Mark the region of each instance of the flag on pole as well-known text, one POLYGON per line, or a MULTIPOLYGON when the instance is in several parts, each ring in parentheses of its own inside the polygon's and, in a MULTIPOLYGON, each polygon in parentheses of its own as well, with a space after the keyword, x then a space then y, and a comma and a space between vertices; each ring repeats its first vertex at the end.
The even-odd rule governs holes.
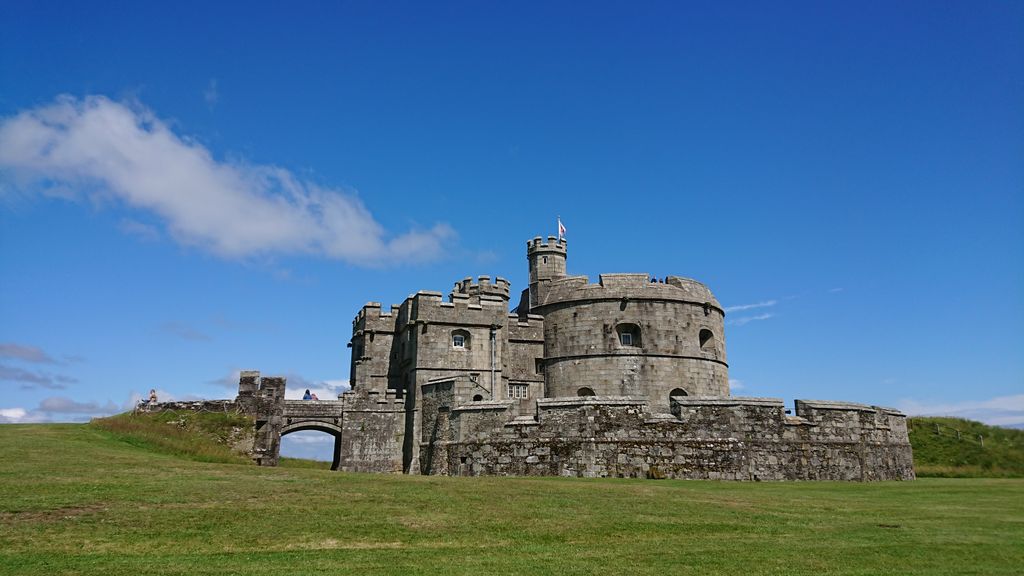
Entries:
POLYGON ((558 217, 557 221, 558 231, 558 235, 559 239, 563 239, 565 235, 566 230, 560 219, 560 217, 558 217))

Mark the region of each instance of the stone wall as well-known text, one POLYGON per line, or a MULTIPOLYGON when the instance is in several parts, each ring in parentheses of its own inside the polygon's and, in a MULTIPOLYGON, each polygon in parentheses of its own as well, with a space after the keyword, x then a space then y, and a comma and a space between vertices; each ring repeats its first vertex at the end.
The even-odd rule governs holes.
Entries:
POLYGON ((338 469, 350 472, 369 472, 400 473, 406 471, 403 449, 406 432, 406 412, 404 402, 393 397, 378 398, 377 394, 363 394, 354 393, 343 395, 341 403, 340 462, 338 469))
POLYGON ((537 419, 516 417, 510 403, 492 403, 454 407, 438 405, 432 411, 444 410, 432 438, 421 443, 421 459, 433 463, 424 473, 458 475, 552 475, 594 477, 656 477, 745 480, 913 480, 912 456, 903 415, 893 410, 854 404, 798 401, 798 416, 788 418, 779 399, 672 397, 672 415, 649 413, 646 399, 627 397, 587 397, 537 400, 537 419))

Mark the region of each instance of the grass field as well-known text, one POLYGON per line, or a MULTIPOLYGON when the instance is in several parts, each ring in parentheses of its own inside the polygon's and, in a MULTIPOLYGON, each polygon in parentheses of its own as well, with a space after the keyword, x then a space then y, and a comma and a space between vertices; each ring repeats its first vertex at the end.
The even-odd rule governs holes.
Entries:
POLYGON ((0 433, 0 574, 677 574, 1019 574, 1024 563, 1024 479, 927 479, 902 483, 728 483, 693 481, 600 480, 548 478, 453 478, 346 474, 308 468, 262 468, 241 464, 198 462, 123 441, 113 432, 86 425, 2 425, 0 433))

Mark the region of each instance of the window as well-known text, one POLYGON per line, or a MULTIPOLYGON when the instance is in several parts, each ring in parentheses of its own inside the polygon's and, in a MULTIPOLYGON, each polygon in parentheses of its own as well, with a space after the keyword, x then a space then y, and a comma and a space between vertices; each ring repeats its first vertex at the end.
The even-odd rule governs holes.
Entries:
POLYGON ((473 402, 479 402, 483 400, 483 396, 479 394, 477 394, 473 396, 473 402))
POLYGON ((542 261, 545 265, 547 262, 547 256, 542 256, 542 261))
POLYGON ((591 388, 587 387, 583 387, 578 389, 577 396, 582 397, 595 396, 594 392, 591 388))
POLYGON ((543 374, 545 369, 544 362, 542 358, 536 358, 535 361, 535 373, 539 374, 543 374))
POLYGON ((699 346, 702 351, 713 352, 715 348, 714 337, 712 332, 706 328, 699 331, 699 346))
POLYGON ((676 388, 671 391, 669 395, 670 397, 675 396, 688 396, 687 392, 683 389, 679 388, 676 388))
POLYGON ((459 329, 452 332, 452 347, 459 349, 468 349, 470 345, 470 336, 468 331, 459 329))
POLYGON ((528 398, 528 384, 522 383, 509 383, 507 391, 508 398, 513 399, 524 399, 528 398))
POLYGON ((626 347, 641 347, 641 334, 639 326, 635 324, 620 324, 616 326, 616 331, 620 345, 626 347))

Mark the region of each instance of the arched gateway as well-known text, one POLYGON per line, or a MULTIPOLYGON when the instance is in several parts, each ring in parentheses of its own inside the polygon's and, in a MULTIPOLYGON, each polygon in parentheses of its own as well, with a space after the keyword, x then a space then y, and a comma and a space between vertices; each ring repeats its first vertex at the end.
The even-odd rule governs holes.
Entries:
POLYGON ((369 472, 407 472, 401 448, 401 439, 404 434, 405 411, 403 402, 390 395, 379 399, 376 394, 348 394, 338 400, 284 400, 286 379, 282 377, 261 377, 257 371, 244 371, 240 375, 237 403, 240 410, 255 418, 255 435, 252 458, 261 466, 276 466, 279 462, 281 437, 294 432, 312 430, 329 433, 335 440, 331 470, 369 472), (399 439, 396 450, 396 434, 399 439))

